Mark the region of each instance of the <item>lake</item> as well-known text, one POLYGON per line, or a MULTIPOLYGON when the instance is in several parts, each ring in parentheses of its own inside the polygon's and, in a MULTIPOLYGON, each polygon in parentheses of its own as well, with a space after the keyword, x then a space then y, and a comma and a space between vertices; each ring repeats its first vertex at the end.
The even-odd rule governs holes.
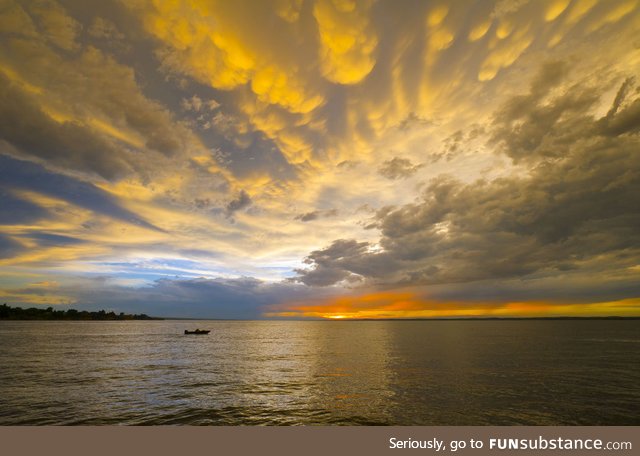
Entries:
POLYGON ((436 321, 189 321, 169 320, 108 322, 0 321, 0 424, 5 425, 421 425, 640 425, 640 321, 592 320, 436 321), (211 329, 210 335, 183 335, 184 329, 211 329))

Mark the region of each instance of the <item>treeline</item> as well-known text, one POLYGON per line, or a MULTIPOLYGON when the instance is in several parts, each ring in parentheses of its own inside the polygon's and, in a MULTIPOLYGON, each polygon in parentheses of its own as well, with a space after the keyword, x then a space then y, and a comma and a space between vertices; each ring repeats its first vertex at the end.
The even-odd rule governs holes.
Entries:
POLYGON ((5 304, 0 305, 0 320, 102 320, 106 321, 113 320, 160 320, 160 318, 151 317, 145 314, 126 314, 122 312, 118 314, 112 311, 107 313, 105 310, 95 311, 80 311, 75 309, 59 310, 54 310, 53 306, 45 309, 32 307, 25 309, 18 307, 12 307, 5 304))

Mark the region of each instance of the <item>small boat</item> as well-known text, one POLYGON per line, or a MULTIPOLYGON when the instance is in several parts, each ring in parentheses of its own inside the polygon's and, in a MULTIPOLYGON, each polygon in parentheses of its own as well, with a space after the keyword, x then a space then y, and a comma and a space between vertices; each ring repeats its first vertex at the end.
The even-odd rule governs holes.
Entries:
POLYGON ((196 329, 195 331, 191 331, 185 330, 184 333, 185 335, 189 334, 202 335, 209 334, 210 332, 210 330, 204 330, 196 329))

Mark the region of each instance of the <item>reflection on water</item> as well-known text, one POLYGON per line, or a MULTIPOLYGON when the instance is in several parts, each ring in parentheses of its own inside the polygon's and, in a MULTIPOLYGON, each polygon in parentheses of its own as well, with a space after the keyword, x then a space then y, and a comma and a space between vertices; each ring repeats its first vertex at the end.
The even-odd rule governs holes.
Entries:
POLYGON ((392 402, 391 375, 389 364, 392 356, 389 350, 389 326, 383 322, 316 322, 308 334, 314 355, 311 359, 311 378, 316 386, 313 393, 306 400, 309 407, 323 412, 320 416, 324 424, 365 424, 370 425, 391 423, 388 405, 392 402))
POLYGON ((640 321, 321 321, 317 322, 129 321, 125 322, 0 322, 0 424, 251 424, 288 425, 300 424, 493 425, 527 424, 544 425, 574 424, 640 425, 640 321), (211 329, 208 336, 187 336, 182 331, 196 327, 211 329))

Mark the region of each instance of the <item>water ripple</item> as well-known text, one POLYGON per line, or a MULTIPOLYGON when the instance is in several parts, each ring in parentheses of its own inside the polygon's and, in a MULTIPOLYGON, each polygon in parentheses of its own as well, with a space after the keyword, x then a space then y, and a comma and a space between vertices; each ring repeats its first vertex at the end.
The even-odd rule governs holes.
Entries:
POLYGON ((0 425, 306 425, 640 425, 640 351, 631 349, 638 343, 638 321, 386 322, 224 322, 149 321, 143 322, 0 322, 0 386, 0 425), (187 337, 182 332, 193 327, 212 329, 209 336, 187 337))

